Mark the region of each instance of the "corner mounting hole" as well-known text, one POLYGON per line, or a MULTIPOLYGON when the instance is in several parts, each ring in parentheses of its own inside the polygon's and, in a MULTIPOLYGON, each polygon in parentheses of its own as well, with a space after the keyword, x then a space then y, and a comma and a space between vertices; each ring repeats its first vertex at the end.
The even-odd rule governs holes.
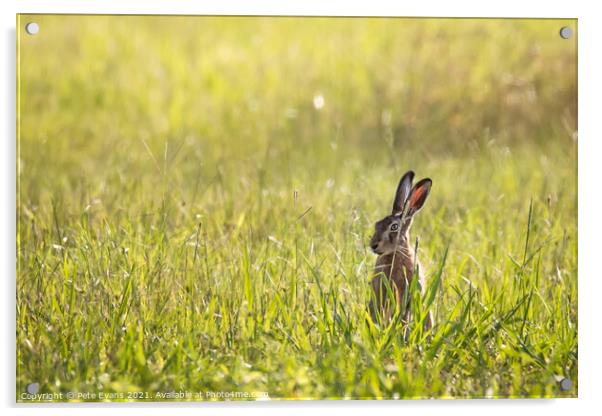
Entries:
POLYGON ((559 33, 562 39, 567 39, 571 38, 573 32, 571 28, 565 26, 560 29, 559 33))
POLYGON ((37 394, 39 390, 39 383, 31 383, 26 386, 26 392, 30 394, 37 394))
POLYGON ((39 28, 40 30, 38 23, 34 22, 30 22, 26 24, 25 28, 26 32, 30 35, 35 35, 39 33, 39 28))
POLYGON ((571 380, 567 378, 563 378, 560 382, 560 389, 563 391, 567 391, 572 389, 572 382, 571 380))

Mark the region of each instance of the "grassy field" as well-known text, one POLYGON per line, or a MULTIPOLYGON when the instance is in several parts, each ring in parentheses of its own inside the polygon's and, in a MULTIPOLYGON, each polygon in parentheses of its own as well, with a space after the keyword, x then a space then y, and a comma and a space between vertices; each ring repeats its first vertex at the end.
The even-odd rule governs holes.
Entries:
POLYGON ((539 397, 577 396, 577 244, 576 39, 562 40, 557 31, 565 24, 577 29, 575 20, 478 20, 123 17, 22 16, 19 21, 19 81, 17 331, 17 400, 31 401, 22 395, 29 383, 39 382, 39 393, 95 393, 96 397, 75 396, 76 400, 99 400, 101 391, 118 400, 169 400, 168 391, 204 392, 187 400, 221 399, 217 392, 241 392, 278 399, 338 398, 539 397), (425 296, 414 303, 418 315, 432 309, 437 323, 431 335, 413 325, 406 341, 399 323, 382 329, 368 321, 369 284, 376 255, 367 248, 374 222, 388 214, 399 177, 409 168, 434 180, 431 196, 414 222, 412 238, 419 238, 419 257, 430 285, 425 296), (40 34, 29 37, 21 29, 30 19, 40 23, 40 34), (572 380, 572 389, 562 392, 558 384, 563 377, 572 380))

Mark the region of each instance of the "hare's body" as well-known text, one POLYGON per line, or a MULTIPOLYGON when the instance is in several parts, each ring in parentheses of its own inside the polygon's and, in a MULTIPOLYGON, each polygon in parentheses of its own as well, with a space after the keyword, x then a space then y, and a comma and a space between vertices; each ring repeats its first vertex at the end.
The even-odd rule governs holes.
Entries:
MULTIPOLYGON (((384 254, 377 257, 374 269, 374 276, 371 283, 375 297, 370 303, 370 313, 373 321, 377 322, 377 314, 379 310, 382 313, 381 320, 385 321, 389 321, 395 312, 395 308, 398 307, 405 312, 402 320, 407 323, 410 318, 410 300, 409 296, 405 296, 406 291, 414 278, 419 279, 418 286, 423 293, 425 286, 425 281, 419 265, 416 261, 414 251, 406 241, 403 246, 401 246, 393 253, 384 254), (389 302, 390 297, 388 291, 391 287, 396 304, 394 305, 389 302)), ((432 326, 432 320, 430 312, 425 322, 425 328, 428 329, 432 326)))
MULTIPOLYGON (((424 276, 416 258, 416 254, 410 243, 409 230, 411 226, 414 214, 421 209, 430 190, 431 179, 424 179, 411 188, 414 173, 410 171, 403 176, 398 187, 393 207, 393 213, 375 224, 375 232, 370 244, 377 256, 372 283, 372 288, 374 297, 370 302, 370 314, 374 322, 388 323, 397 310, 404 311, 402 319, 406 324, 411 318, 410 297, 407 291, 413 279, 417 278, 419 290, 423 293, 425 286, 424 276), (390 301, 394 298, 394 304, 390 301)), ((423 325, 426 329, 430 329, 433 323, 430 311, 423 325)))

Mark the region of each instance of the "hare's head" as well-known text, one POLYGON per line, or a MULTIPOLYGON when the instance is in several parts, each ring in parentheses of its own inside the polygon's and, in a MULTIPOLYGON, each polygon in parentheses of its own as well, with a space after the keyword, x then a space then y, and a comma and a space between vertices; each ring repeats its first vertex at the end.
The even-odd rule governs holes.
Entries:
POLYGON ((414 176, 414 171, 409 171, 403 175, 398 185, 393 205, 392 214, 387 216, 379 221, 375 225, 375 231, 370 243, 373 252, 379 255, 393 253, 402 242, 403 244, 408 237, 408 233, 412 223, 413 217, 423 206, 429 194, 432 182, 429 178, 422 179, 412 187, 412 183, 414 176))

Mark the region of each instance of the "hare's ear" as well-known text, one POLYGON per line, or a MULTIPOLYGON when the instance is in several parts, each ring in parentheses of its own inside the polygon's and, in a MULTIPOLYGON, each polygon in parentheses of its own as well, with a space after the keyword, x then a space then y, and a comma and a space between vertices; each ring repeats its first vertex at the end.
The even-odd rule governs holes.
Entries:
POLYGON ((414 172, 410 170, 404 174, 400 180, 396 193, 393 205, 392 215, 400 215, 404 209, 406 202, 412 188, 412 183, 414 176, 414 172))
POLYGON ((416 183, 414 187, 411 192, 407 202, 407 216, 410 217, 420 210, 424 204, 429 194, 431 188, 432 182, 430 178, 425 178, 416 183))

